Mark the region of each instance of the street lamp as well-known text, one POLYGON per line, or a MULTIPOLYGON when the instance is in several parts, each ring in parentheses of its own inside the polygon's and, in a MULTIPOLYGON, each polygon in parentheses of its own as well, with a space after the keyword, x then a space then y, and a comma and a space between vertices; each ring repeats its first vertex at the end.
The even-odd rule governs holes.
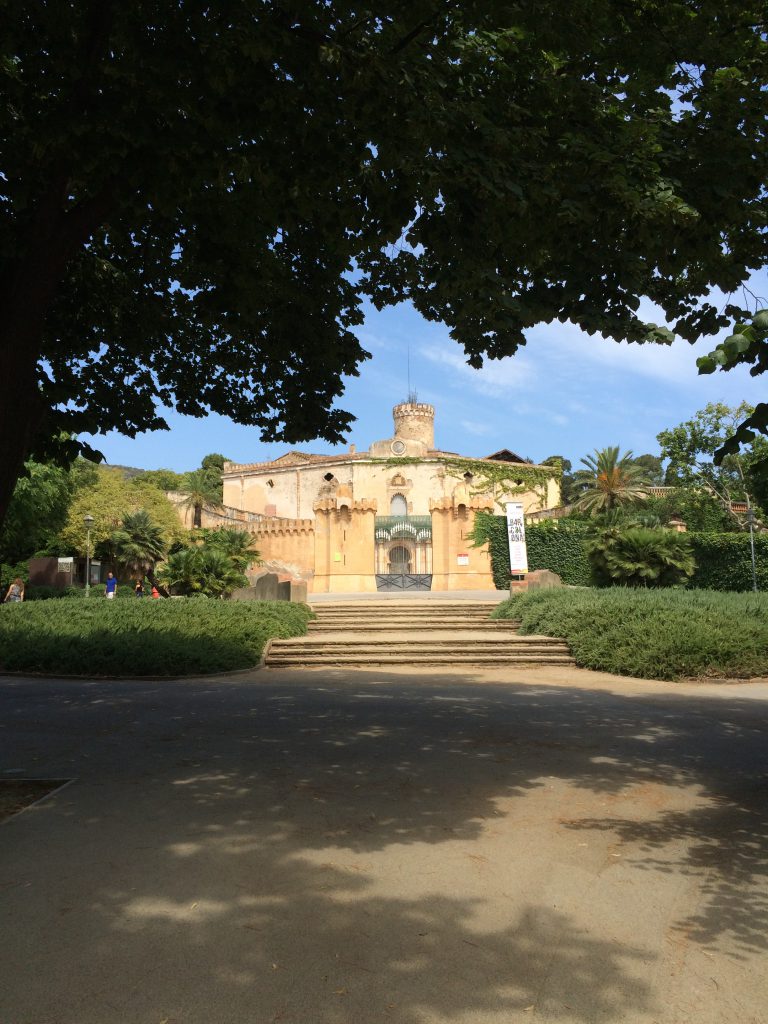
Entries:
POLYGON ((90 587, 90 532, 92 525, 94 522, 94 517, 88 514, 84 518, 84 523, 87 532, 86 545, 86 569, 85 594, 86 598, 89 597, 90 587))
POLYGON ((755 593, 758 589, 757 584, 755 557, 754 538, 753 528, 755 521, 755 515, 754 510, 750 505, 746 512, 746 519, 749 526, 750 537, 751 555, 753 590, 755 593))

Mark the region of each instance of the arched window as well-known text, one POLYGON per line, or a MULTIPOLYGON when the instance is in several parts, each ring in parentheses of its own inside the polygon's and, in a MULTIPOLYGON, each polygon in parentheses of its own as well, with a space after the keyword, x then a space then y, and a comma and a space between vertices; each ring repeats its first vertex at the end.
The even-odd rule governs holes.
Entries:
POLYGON ((408 514, 408 508, 406 498, 401 494, 394 494, 391 499, 390 506, 390 515, 397 516, 404 516, 408 514))

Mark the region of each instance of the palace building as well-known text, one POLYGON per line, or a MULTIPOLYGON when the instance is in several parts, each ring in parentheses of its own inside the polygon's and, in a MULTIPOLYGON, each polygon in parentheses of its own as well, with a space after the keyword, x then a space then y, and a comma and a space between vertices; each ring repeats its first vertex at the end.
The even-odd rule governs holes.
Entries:
POLYGON ((487 548, 472 546, 471 535, 476 514, 481 511, 503 513, 506 501, 522 502, 525 513, 551 508, 560 503, 559 469, 534 465, 505 449, 478 460, 434 448, 434 407, 425 403, 407 402, 393 407, 394 436, 373 443, 367 451, 357 451, 353 444, 344 454, 315 455, 293 450, 270 462, 250 464, 224 463, 223 500, 229 516, 251 532, 262 558, 306 579, 310 592, 344 593, 399 589, 465 590, 493 588, 487 548))

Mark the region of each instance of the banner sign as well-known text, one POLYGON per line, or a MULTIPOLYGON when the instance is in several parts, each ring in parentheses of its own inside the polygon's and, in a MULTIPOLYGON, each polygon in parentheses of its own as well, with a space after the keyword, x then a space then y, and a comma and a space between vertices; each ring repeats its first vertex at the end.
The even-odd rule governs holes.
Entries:
POLYGON ((506 513, 510 560, 510 571, 512 575, 525 575, 528 571, 527 550, 526 546, 524 516, 522 503, 506 503, 506 513))

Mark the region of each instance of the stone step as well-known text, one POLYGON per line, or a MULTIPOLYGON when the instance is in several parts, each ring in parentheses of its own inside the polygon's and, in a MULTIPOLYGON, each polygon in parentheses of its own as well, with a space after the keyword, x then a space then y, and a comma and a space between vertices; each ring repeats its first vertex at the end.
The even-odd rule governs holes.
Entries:
POLYGON ((381 615, 373 616, 324 617, 311 620, 309 624, 345 626, 349 624, 364 623, 374 624, 387 622, 396 625, 406 625, 414 622, 426 624, 433 623, 444 623, 455 626, 483 624, 500 625, 515 621, 510 619, 496 620, 481 616, 473 617, 439 616, 397 616, 381 615))
POLYGON ((425 613, 489 614, 497 608, 499 604, 450 603, 444 602, 422 602, 411 604, 391 601, 383 603, 367 602, 352 603, 344 605, 324 605, 316 604, 312 606, 313 610, 319 614, 345 614, 350 612, 366 614, 373 612, 387 611, 393 613, 408 612, 425 613))
POLYGON ((317 623, 346 622, 352 618, 367 618, 371 620, 378 618, 420 618, 420 620, 429 620, 429 618, 450 618, 454 621, 463 623, 474 622, 482 623, 499 622, 504 622, 503 618, 496 620, 482 610, 465 616, 459 611, 391 611, 387 608, 382 608, 377 611, 354 611, 336 612, 332 615, 320 614, 312 621, 317 623))
POLYGON ((329 611, 325 609, 312 608, 318 619, 343 618, 375 618, 383 615, 399 618, 420 617, 424 618, 435 617, 444 617, 464 619, 474 618, 490 619, 494 608, 482 609, 440 608, 421 606, 409 609, 389 606, 372 608, 358 606, 350 609, 329 611))
POLYGON ((470 641, 455 637, 436 642, 400 643, 373 638, 358 640, 313 640, 301 637, 272 641, 267 650, 265 661, 266 666, 314 664, 497 664, 543 663, 574 664, 566 643, 556 638, 530 636, 493 640, 478 648, 470 641))
MULTIPOLYGON (((410 651, 435 650, 475 650, 474 642, 455 638, 447 637, 443 640, 423 640, 420 644, 408 643, 399 643, 386 640, 359 639, 313 640, 302 637, 294 637, 287 640, 273 640, 269 649, 270 653, 287 650, 383 650, 405 654, 410 651)), ((482 650, 493 651, 510 650, 568 650, 567 645, 562 640, 521 637, 523 638, 483 643, 482 650)))
POLYGON ((414 665, 491 666, 539 665, 575 665, 574 659, 566 654, 515 654, 505 655, 455 654, 434 654, 412 653, 408 655, 364 654, 296 654, 277 657, 269 654, 265 661, 266 668, 325 666, 343 665, 359 667, 370 665, 410 666, 414 665))
POLYGON ((566 644, 558 638, 519 635, 520 622, 516 620, 492 620, 490 616, 497 602, 400 600, 395 601, 336 602, 313 605, 317 618, 309 624, 307 636, 273 641, 267 647, 265 662, 267 667, 284 668, 344 666, 357 667, 392 666, 456 666, 573 665, 574 661, 566 644))
POLYGON ((466 631, 445 631, 436 635, 432 632, 423 634, 421 639, 414 641, 414 638, 401 639, 397 633, 393 633, 389 636, 369 635, 368 630, 355 633, 345 631, 334 634, 321 636, 310 635, 285 638, 276 638, 271 641, 273 646, 326 646, 352 643, 384 647, 401 647, 405 649, 413 649, 415 642, 419 647, 431 644, 438 646, 452 645, 466 647, 479 643, 494 648, 503 646, 516 647, 534 644, 546 646, 565 644, 563 639, 534 634, 498 633, 478 638, 474 632, 466 631))
POLYGON ((485 622, 482 618, 475 623, 439 618, 431 618, 423 621, 418 618, 395 620, 388 618, 380 618, 373 620, 369 618, 357 618, 344 623, 316 622, 309 623, 307 629, 311 632, 328 632, 332 630, 342 631, 353 630, 357 632, 371 630, 387 630, 392 633, 401 630, 471 630, 474 634, 478 631, 502 632, 519 629, 520 623, 508 618, 503 622, 485 622))
POLYGON ((409 595, 407 590, 395 597, 367 597, 351 601, 342 597, 319 600, 310 601, 316 608, 358 608, 363 605, 394 605, 399 608, 406 604, 421 608, 428 604, 436 607, 451 604, 459 608, 495 608, 502 600, 506 600, 507 594, 500 595, 501 600, 487 600, 482 598, 442 597, 419 598, 409 595))

